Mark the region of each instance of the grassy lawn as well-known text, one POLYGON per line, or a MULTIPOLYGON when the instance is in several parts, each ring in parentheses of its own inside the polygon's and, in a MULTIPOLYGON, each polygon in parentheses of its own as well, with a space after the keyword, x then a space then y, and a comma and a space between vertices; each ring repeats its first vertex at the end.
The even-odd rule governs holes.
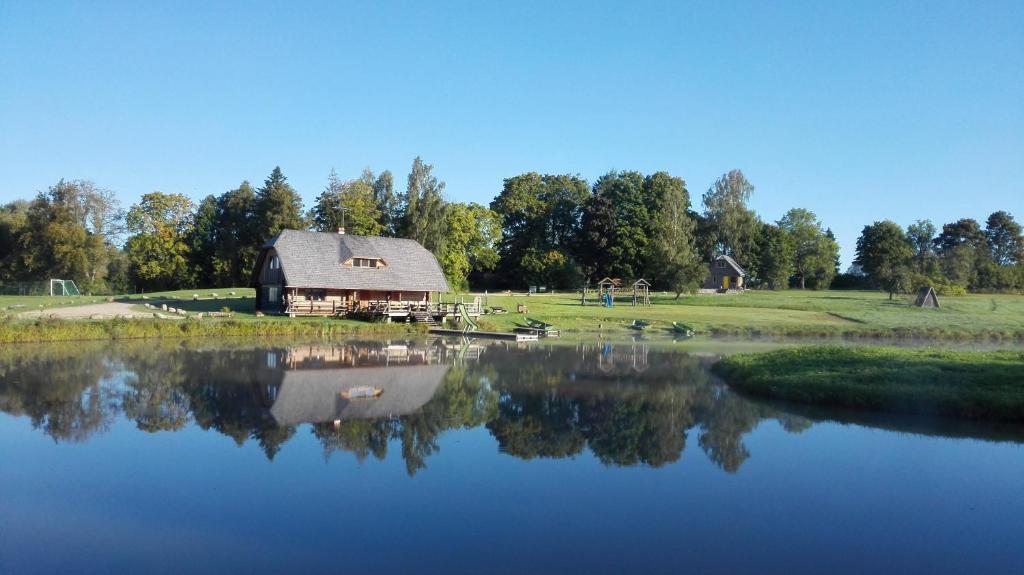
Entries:
MULTIPOLYGON (((631 307, 627 298, 620 299, 613 308, 603 308, 592 296, 587 306, 580 306, 578 294, 488 295, 487 306, 502 306, 510 312, 505 315, 486 315, 480 319, 481 328, 508 332, 527 317, 551 323, 566 333, 620 335, 635 333, 627 327, 632 320, 641 319, 653 322, 647 333, 652 335, 669 333, 672 321, 682 322, 698 332, 719 335, 839 336, 854 337, 961 339, 1024 339, 1024 295, 973 295, 941 298, 941 309, 924 309, 912 307, 912 296, 902 296, 890 301, 884 293, 864 291, 750 291, 742 294, 685 296, 676 300, 673 295, 653 294, 651 307, 631 307), (516 314, 517 303, 527 305, 528 314, 516 314)), ((125 297, 142 311, 144 303, 163 303, 194 313, 230 309, 234 320, 243 322, 256 321, 268 324, 306 322, 354 325, 363 323, 347 320, 271 316, 256 318, 254 310, 254 290, 250 288, 224 288, 219 289, 185 290, 118 297, 119 302, 125 297)), ((13 313, 106 301, 105 297, 60 298, 0 296, 0 313, 13 313)))
POLYGON ((1024 339, 1024 295, 975 295, 941 298, 941 309, 914 308, 911 296, 902 296, 890 301, 885 294, 865 291, 789 291, 752 291, 735 295, 685 296, 677 300, 672 296, 653 294, 651 307, 631 307, 627 298, 608 309, 591 301, 587 307, 580 306, 578 295, 488 296, 488 305, 505 307, 510 314, 482 317, 482 325, 499 330, 511 329, 525 317, 516 313, 517 303, 528 306, 528 317, 542 320, 568 331, 625 331, 630 320, 641 319, 655 322, 648 331, 668 331, 672 321, 683 322, 699 332, 718 334, 752 335, 831 336, 835 335, 877 337, 979 338, 1024 339))
POLYGON ((1024 422, 1024 351, 991 351, 987 352, 869 347, 810 346, 761 353, 729 355, 715 365, 714 370, 737 389, 754 395, 820 405, 915 414, 951 416, 968 419, 1024 422))

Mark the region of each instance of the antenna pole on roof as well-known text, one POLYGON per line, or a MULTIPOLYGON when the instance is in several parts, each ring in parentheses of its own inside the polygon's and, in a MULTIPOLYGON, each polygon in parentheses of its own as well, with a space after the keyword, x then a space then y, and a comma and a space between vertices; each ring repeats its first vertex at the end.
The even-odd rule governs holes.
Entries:
POLYGON ((341 216, 340 226, 337 230, 339 234, 345 234, 345 214, 350 209, 341 204, 340 208, 341 216))

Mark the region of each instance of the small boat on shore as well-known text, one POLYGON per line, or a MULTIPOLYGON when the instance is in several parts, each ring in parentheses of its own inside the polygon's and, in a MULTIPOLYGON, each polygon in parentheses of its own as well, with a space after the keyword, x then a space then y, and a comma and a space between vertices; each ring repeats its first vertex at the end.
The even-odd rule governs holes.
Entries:
POLYGON ((375 399, 383 393, 383 389, 369 386, 357 386, 340 392, 341 397, 348 400, 357 399, 375 399))
POLYGON ((692 336, 694 333, 693 329, 689 326, 685 324, 678 322, 672 322, 672 331, 677 334, 688 336, 692 336))

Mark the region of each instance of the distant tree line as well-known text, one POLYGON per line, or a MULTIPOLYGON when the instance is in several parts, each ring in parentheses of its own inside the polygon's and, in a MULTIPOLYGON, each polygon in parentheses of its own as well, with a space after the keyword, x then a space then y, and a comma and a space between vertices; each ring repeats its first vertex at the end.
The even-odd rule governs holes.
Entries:
POLYGON ((993 213, 984 229, 974 220, 960 220, 938 229, 922 220, 904 230, 890 221, 867 226, 858 242, 856 266, 848 274, 838 274, 838 245, 832 232, 809 209, 793 208, 775 222, 766 222, 748 206, 755 188, 738 169, 723 174, 703 193, 698 211, 683 178, 664 172, 610 171, 591 184, 577 175, 525 173, 508 178, 489 206, 450 201, 432 166, 415 158, 402 190, 388 169, 377 174, 367 168, 355 179, 344 179, 332 170, 324 187, 308 210, 279 167, 274 169, 258 188, 246 181, 218 196, 210 195, 195 203, 183 194, 151 192, 124 211, 112 192, 85 180, 61 181, 30 201, 19 200, 0 207, 0 282, 42 280, 51 278, 74 279, 84 292, 101 293, 248 285, 260 246, 284 229, 332 231, 343 225, 350 234, 413 238, 436 255, 453 288, 505 289, 537 285, 574 290, 605 277, 643 278, 678 295, 696 289, 707 275, 707 264, 719 254, 731 255, 748 271, 747 286, 766 289, 848 287, 878 287, 894 293, 929 284, 949 290, 1023 289, 1020 227, 1007 212, 993 213))
POLYGON ((897 223, 887 220, 865 226, 857 242, 855 269, 843 278, 844 283, 855 287, 864 284, 885 289, 891 296, 928 285, 936 288, 940 294, 961 294, 967 291, 1018 291, 1024 288, 1024 238, 1021 225, 1006 211, 997 211, 988 216, 984 228, 976 220, 967 218, 944 224, 940 231, 930 220, 919 220, 904 229, 897 223))

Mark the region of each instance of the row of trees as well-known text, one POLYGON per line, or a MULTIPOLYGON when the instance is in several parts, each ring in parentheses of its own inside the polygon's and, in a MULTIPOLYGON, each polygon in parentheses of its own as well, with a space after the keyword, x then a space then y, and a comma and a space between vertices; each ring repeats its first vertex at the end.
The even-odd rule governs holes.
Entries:
POLYGON ((502 229, 495 213, 477 204, 448 202, 443 196, 444 184, 433 175, 433 167, 415 158, 404 192, 396 192, 390 170, 376 175, 367 168, 357 179, 343 181, 332 169, 326 186, 308 212, 280 168, 275 168, 258 189, 246 181, 219 196, 209 195, 195 205, 185 194, 150 192, 125 211, 112 193, 84 180, 62 181, 31 201, 16 201, 0 208, 0 281, 37 281, 49 278, 74 279, 83 291, 99 293, 215 286, 247 285, 261 245, 285 228, 331 231, 344 225, 350 234, 412 237, 436 254, 453 287, 465 288, 470 271, 494 269, 502 229))
MULTIPOLYGON (((414 159, 403 190, 397 190, 392 173, 367 170, 347 181, 333 171, 308 212, 280 168, 275 168, 258 189, 246 181, 219 196, 209 195, 196 204, 184 195, 151 192, 124 211, 112 193, 86 181, 62 181, 30 201, 16 201, 0 208, 0 281, 73 278, 85 292, 119 291, 247 285, 260 246, 284 228, 331 231, 344 225, 351 234, 413 238, 435 254, 454 288, 515 288, 535 284, 574 289, 603 277, 648 278, 659 288, 681 293, 697 287, 707 274, 707 263, 720 253, 732 256, 749 272, 748 285, 770 289, 830 287, 838 271, 838 247, 833 233, 808 209, 793 208, 775 222, 764 221, 748 206, 755 188, 738 169, 722 175, 702 194, 700 211, 693 206, 685 180, 665 172, 611 171, 591 184, 577 175, 527 173, 508 178, 490 205, 449 202, 431 164, 414 159)), ((858 243, 857 273, 840 276, 837 283, 846 286, 878 286, 897 292, 928 283, 944 289, 1023 289, 1020 226, 1006 212, 995 212, 983 227, 968 218, 943 226, 941 233, 929 221, 919 221, 904 230, 888 220, 867 226, 858 243)))
POLYGON ((529 173, 506 179, 501 193, 490 206, 502 219, 503 238, 500 246, 499 279, 508 284, 539 283, 571 288, 605 276, 652 279, 657 286, 680 293, 694 288, 707 276, 707 263, 717 254, 729 254, 746 267, 752 284, 770 288, 785 288, 792 283, 801 287, 827 288, 836 270, 839 249, 834 237, 809 210, 794 207, 775 223, 766 223, 747 205, 755 188, 738 169, 721 176, 703 196, 703 212, 694 212, 684 179, 662 172, 646 175, 633 171, 609 172, 591 185, 577 176, 529 173))
POLYGON ((976 220, 967 218, 943 225, 940 232, 930 220, 919 220, 904 229, 897 223, 887 220, 865 226, 857 242, 854 276, 861 276, 872 284, 887 290, 890 295, 911 290, 924 285, 933 285, 942 293, 963 293, 967 290, 1024 290, 1024 237, 1021 226, 1005 210, 991 213, 983 228, 976 220))

